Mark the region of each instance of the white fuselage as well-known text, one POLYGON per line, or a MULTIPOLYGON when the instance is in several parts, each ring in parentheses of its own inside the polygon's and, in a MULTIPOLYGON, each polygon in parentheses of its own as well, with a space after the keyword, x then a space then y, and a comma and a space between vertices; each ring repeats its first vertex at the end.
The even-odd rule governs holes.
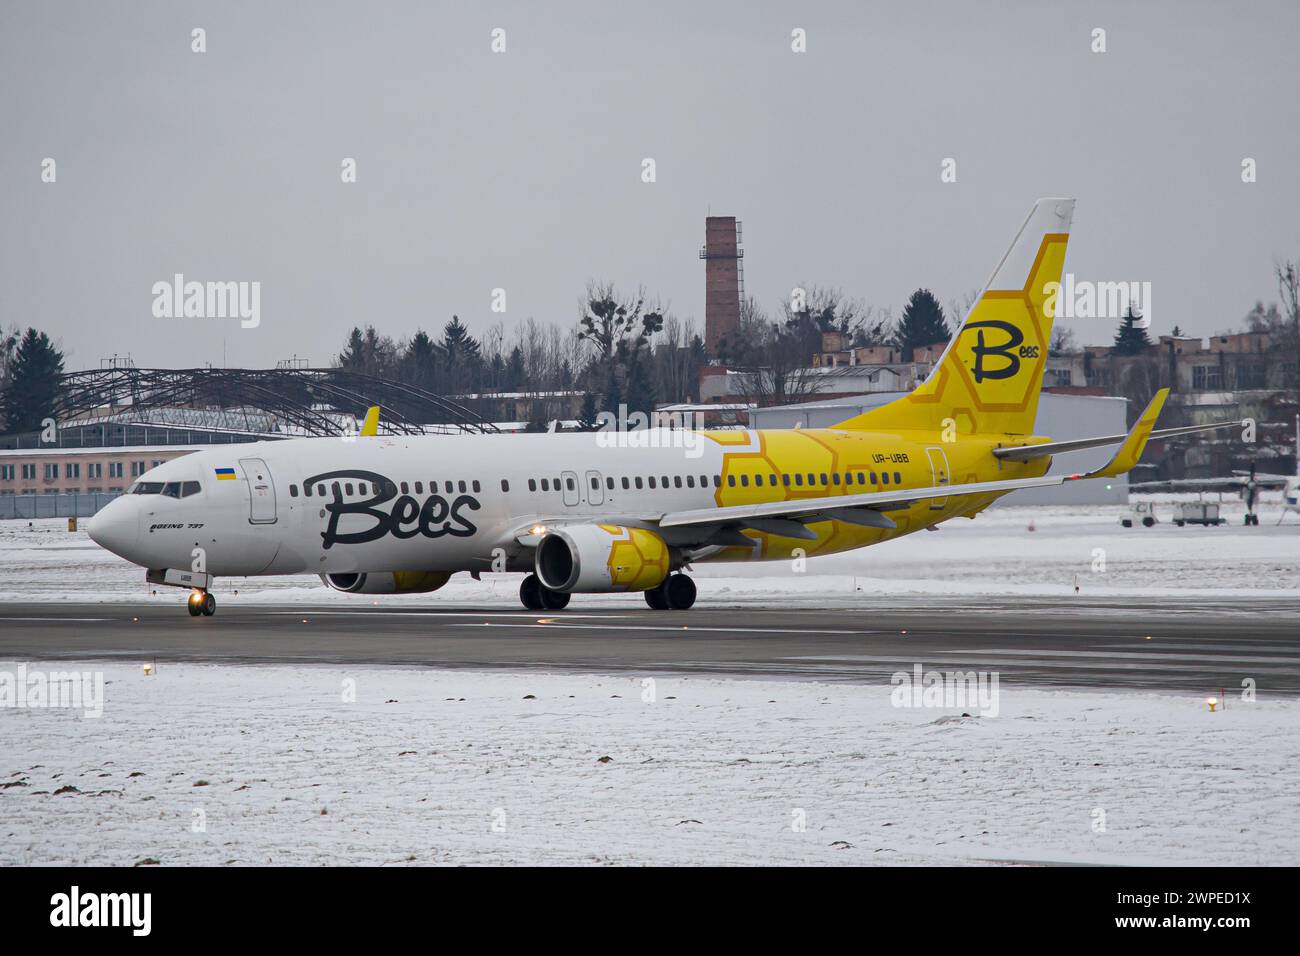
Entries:
POLYGON ((605 522, 713 506, 723 452, 713 441, 692 441, 680 432, 656 430, 604 438, 594 433, 534 435, 319 438, 263 442, 206 450, 164 463, 140 477, 133 492, 113 501, 91 520, 91 536, 100 544, 144 568, 199 568, 214 576, 426 570, 490 570, 498 549, 512 547, 516 533, 533 523, 586 517, 605 522))

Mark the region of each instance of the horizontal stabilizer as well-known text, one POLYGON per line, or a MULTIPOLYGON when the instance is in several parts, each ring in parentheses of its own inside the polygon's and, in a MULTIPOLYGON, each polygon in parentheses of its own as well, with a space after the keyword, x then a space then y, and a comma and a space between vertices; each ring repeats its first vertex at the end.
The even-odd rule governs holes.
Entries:
MULTIPOLYGON (((993 454, 1000 459, 1014 461, 1029 461, 1064 453, 1121 443, 1128 438, 1127 433, 1102 437, 1029 445, 998 448, 993 450, 993 454)), ((1234 420, 1219 423, 1179 427, 1152 431, 1148 439, 1161 439, 1237 426, 1242 423, 1234 420)))

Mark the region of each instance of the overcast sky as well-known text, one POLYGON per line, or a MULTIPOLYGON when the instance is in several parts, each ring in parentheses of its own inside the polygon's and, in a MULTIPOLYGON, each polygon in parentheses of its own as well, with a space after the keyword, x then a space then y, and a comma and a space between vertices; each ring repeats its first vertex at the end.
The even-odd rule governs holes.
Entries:
MULTIPOLYGON (((591 277, 644 287, 703 324, 703 218, 711 212, 743 219, 746 289, 772 312, 799 282, 834 286, 896 314, 911 290, 926 285, 945 303, 983 285, 1036 196, 1079 198, 1066 268, 1080 279, 1152 281, 1152 332, 1210 333, 1238 323, 1256 299, 1275 300, 1274 260, 1300 257, 1300 4, 1293 1, 1232 3, 677 3, 73 3, 0 1, 0 325, 37 325, 61 339, 73 370, 128 351, 140 366, 271 365, 293 353, 327 365, 353 325, 373 324, 396 337, 439 328, 456 312, 479 334, 498 319, 575 322, 578 297, 591 277), (261 326, 243 330, 238 320, 154 318, 152 286, 178 272, 193 280, 260 281, 261 326), (957 160, 957 183, 939 181, 943 158, 957 160), (343 158, 356 158, 357 183, 340 181, 343 158), (1258 182, 1242 183, 1242 158, 1256 159, 1258 182), (191 53, 193 28, 206 29, 207 53, 191 53), (506 289, 506 314, 491 312, 493 288, 506 289), (642 183, 642 159, 655 159, 657 182, 642 183), (1106 54, 1091 52, 1095 27, 1106 29, 1106 54), (806 30, 807 53, 791 51, 793 29, 806 30), (505 29, 506 53, 492 53, 492 29, 505 29), (56 182, 41 182, 45 158, 56 160, 56 182)), ((1110 321, 1072 322, 1083 342, 1109 341, 1110 321)))

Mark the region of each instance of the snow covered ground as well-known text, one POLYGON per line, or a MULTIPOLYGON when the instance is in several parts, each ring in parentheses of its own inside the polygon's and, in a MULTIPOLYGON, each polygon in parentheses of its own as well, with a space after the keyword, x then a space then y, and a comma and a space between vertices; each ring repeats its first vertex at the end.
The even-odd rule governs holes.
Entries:
POLYGON ((0 709, 0 864, 291 864, 710 863, 873 864, 1032 861, 1212 865, 1300 863, 1300 804, 1294 792, 1300 753, 1300 700, 1231 701, 1216 714, 1194 696, 1073 692, 1001 686, 999 715, 962 717, 962 709, 894 708, 888 686, 659 677, 649 701, 641 678, 370 668, 169 665, 146 677, 139 665, 58 663, 54 670, 102 670, 108 683, 102 718, 62 709, 0 709), (351 680, 356 702, 343 702, 351 680))
MULTIPOLYGON (((780 593, 783 600, 816 602, 828 596, 877 601, 880 595, 1072 595, 1075 589, 1092 596, 1293 596, 1300 592, 1300 520, 1293 516, 1277 527, 1277 505, 1266 502, 1261 527, 1243 527, 1243 503, 1229 499, 1222 506, 1228 525, 1210 528, 1173 526, 1168 503, 1161 507, 1165 521, 1152 528, 1124 528, 1118 523, 1124 509, 1114 506, 993 508, 973 520, 955 519, 934 532, 922 532, 861 551, 812 559, 799 571, 788 563, 701 565, 696 570, 701 605, 752 604, 780 593)), ((0 601, 74 597, 78 600, 184 602, 184 590, 146 587, 142 570, 99 548, 82 532, 68 533, 64 520, 0 521, 0 601)), ((314 576, 272 579, 221 579, 216 590, 223 605, 253 601, 359 602, 367 599, 330 591, 314 576)), ((516 605, 520 575, 486 575, 481 583, 461 574, 434 594, 383 598, 385 603, 437 606, 452 602, 516 605)), ((582 598, 586 601, 642 606, 640 595, 582 598)))
MULTIPOLYGON (((485 673, 396 668, 166 664, 146 678, 140 663, 60 664, 48 669, 101 671, 107 678, 105 713, 0 707, 0 863, 581 863, 749 863, 844 864, 1015 861, 1200 864, 1300 864, 1300 804, 1293 789, 1300 750, 1300 699, 1236 700, 1212 715, 1199 695, 1046 690, 1002 684, 997 717, 972 708, 908 709, 891 706, 889 685, 657 677, 649 701, 641 679, 622 676, 485 673)), ((1240 502, 1225 502, 1223 528, 1121 528, 1119 508, 1006 507, 864 551, 809 561, 804 571, 782 564, 699 568, 702 606, 878 602, 882 595, 1054 596, 1066 594, 1211 597, 1294 596, 1300 591, 1300 522, 1265 511, 1261 528, 1242 527, 1240 502)), ((0 522, 0 601, 60 599, 180 603, 184 591, 146 587, 142 572, 53 520, 0 522)), ((349 604, 373 600, 329 591, 313 577, 219 581, 221 603, 292 601, 349 604)), ((398 605, 516 605, 519 575, 458 576, 437 594, 376 599, 398 605)), ((586 596, 584 602, 642 606, 633 596, 586 596)))

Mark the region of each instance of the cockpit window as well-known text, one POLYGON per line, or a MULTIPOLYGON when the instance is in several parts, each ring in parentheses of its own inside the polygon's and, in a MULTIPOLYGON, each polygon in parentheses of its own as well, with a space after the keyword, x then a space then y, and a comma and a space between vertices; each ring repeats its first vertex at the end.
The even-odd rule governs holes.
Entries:
POLYGON ((174 498, 181 498, 200 493, 202 485, 198 481, 151 482, 137 481, 128 488, 127 494, 144 495, 162 495, 174 498))

